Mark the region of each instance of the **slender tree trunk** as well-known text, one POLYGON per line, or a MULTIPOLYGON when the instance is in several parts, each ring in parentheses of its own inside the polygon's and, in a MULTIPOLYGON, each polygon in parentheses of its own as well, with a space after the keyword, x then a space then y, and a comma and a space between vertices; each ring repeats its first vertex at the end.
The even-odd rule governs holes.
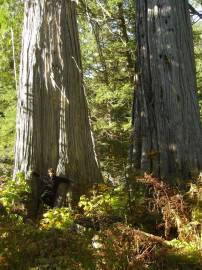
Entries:
POLYGON ((15 49, 15 45, 14 32, 12 27, 11 30, 11 38, 12 48, 13 64, 14 74, 15 82, 16 92, 18 88, 17 75, 16 64, 15 49))
POLYGON ((131 83, 135 82, 134 81, 134 59, 133 61, 132 51, 129 47, 129 41, 130 41, 128 36, 126 23, 124 15, 123 2, 119 2, 121 3, 118 3, 119 19, 119 23, 122 34, 122 37, 126 44, 126 45, 128 48, 125 53, 126 54, 127 64, 127 70, 128 68, 131 83))
POLYGON ((83 85, 82 72, 78 34, 75 11, 75 2, 68 0, 27 0, 25 4, 24 26, 22 47, 20 77, 20 83, 18 97, 17 126, 17 133, 15 155, 15 164, 14 175, 19 171, 24 171, 27 178, 29 170, 34 171, 42 175, 47 173, 48 167, 54 167, 59 175, 68 175, 74 182, 74 186, 79 195, 84 192, 89 185, 102 179, 99 169, 94 149, 94 144, 90 128, 87 105, 83 85))
POLYGON ((170 0, 136 0, 137 10, 137 32, 138 54, 138 86, 135 95, 135 111, 133 116, 134 124, 134 164, 135 168, 154 173, 156 176, 170 180, 174 177, 187 178, 196 173, 202 168, 202 132, 199 114, 198 100, 196 94, 195 66, 194 59, 192 39, 192 32, 188 8, 188 1, 170 0))

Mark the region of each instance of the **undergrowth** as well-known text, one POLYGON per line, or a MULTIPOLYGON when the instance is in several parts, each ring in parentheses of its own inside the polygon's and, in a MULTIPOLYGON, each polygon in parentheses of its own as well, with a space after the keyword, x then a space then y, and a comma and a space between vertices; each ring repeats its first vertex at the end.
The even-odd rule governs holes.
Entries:
POLYGON ((202 203, 201 188, 201 178, 195 183, 190 184, 189 192, 180 193, 177 189, 147 174, 143 177, 132 177, 128 180, 129 184, 124 182, 120 185, 113 186, 106 184, 95 185, 89 193, 81 197, 78 207, 72 210, 65 207, 61 208, 47 209, 40 220, 33 221, 28 218, 26 207, 29 200, 30 187, 20 174, 17 182, 1 179, 0 186, 0 269, 14 269, 18 270, 39 269, 102 270, 142 270, 146 269, 155 270, 184 270, 188 269, 197 270, 202 269, 201 207, 202 203))

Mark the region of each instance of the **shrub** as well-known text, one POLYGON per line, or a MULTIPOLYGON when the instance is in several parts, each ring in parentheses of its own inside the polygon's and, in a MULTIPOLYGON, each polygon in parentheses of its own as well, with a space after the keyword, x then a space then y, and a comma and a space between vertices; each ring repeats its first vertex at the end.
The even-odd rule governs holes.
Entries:
POLYGON ((44 212, 43 217, 40 223, 41 227, 45 229, 55 228, 60 229, 66 229, 70 227, 73 223, 73 213, 70 209, 66 208, 55 208, 48 210, 45 214, 44 212))

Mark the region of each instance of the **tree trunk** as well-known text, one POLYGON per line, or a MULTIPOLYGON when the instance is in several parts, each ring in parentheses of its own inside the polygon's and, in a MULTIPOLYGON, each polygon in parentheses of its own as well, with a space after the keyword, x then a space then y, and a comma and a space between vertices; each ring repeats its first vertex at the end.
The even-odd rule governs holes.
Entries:
POLYGON ((137 14, 138 72, 138 85, 135 94, 135 111, 133 116, 134 124, 134 139, 133 152, 134 167, 152 173, 157 176, 170 181, 174 177, 187 178, 196 173, 202 168, 202 132, 199 114, 198 102, 196 92, 195 68, 192 39, 192 33, 187 0, 183 1, 175 0, 176 1, 166 0, 159 1, 155 0, 136 0, 137 14))
POLYGON ((71 197, 71 194, 67 192, 71 189, 70 188, 69 185, 65 183, 60 183, 60 185, 58 187, 56 194, 55 202, 54 203, 54 207, 56 208, 65 207, 63 206, 68 206, 70 208, 72 207, 70 195, 71 197))
POLYGON ((46 174, 49 167, 56 169, 59 175, 68 175, 74 182, 74 187, 78 196, 85 191, 94 182, 101 181, 102 178, 99 169, 94 148, 94 144, 91 132, 87 106, 83 83, 78 34, 75 11, 75 4, 73 1, 57 0, 29 0, 25 2, 24 25, 22 47, 20 77, 20 82, 18 98, 16 148, 15 151, 15 163, 14 176, 19 171, 24 171, 27 177, 29 170, 34 171, 42 175, 46 174))
POLYGON ((125 53, 126 54, 127 64, 127 68, 129 72, 130 80, 131 83, 135 82, 134 81, 134 62, 132 54, 132 51, 129 46, 129 42, 130 42, 127 31, 126 21, 124 15, 124 13, 123 2, 119 2, 121 3, 118 3, 118 8, 119 24, 121 31, 123 40, 125 41, 126 45, 128 48, 125 53))

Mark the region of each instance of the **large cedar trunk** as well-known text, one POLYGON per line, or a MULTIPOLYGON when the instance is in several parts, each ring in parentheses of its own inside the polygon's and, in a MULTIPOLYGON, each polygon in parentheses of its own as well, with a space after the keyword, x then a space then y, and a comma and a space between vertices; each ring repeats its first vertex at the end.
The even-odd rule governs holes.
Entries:
POLYGON ((24 171, 27 178, 29 170, 34 171, 42 175, 46 174, 48 167, 56 168, 58 175, 67 175, 73 180, 75 189, 78 195, 86 191, 87 188, 95 182, 101 181, 102 178, 99 169, 94 148, 94 144, 91 132, 86 99, 83 84, 82 72, 78 34, 75 10, 75 2, 68 0, 29 0, 25 2, 24 26, 22 47, 20 77, 20 83, 18 97, 17 124, 17 133, 15 155, 15 164, 14 175, 19 171, 24 171))
POLYGON ((138 74, 138 84, 135 96, 135 108, 133 117, 134 123, 134 139, 133 152, 134 168, 152 173, 157 176, 169 180, 179 178, 187 178, 196 173, 202 168, 202 132, 199 114, 198 102, 196 92, 195 68, 192 39, 192 33, 187 0, 183 1, 175 0, 136 0, 137 14, 138 74))

